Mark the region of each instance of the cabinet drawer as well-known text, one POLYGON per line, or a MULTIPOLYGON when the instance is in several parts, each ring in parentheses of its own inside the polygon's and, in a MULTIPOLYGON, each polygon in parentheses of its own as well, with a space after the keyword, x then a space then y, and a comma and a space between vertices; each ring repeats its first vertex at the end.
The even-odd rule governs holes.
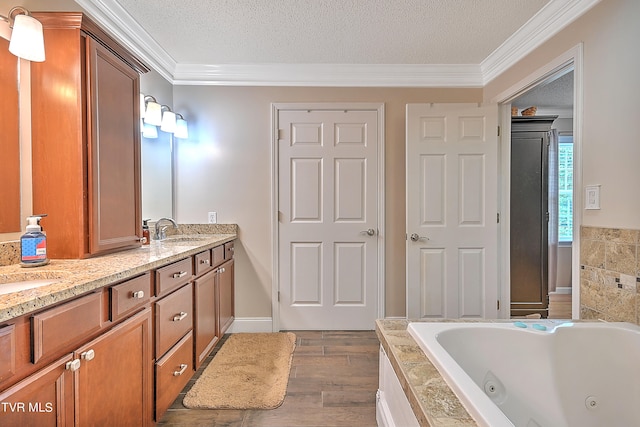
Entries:
POLYGON ((34 364, 42 358, 52 355, 78 341, 85 336, 100 329, 102 325, 103 314, 102 293, 96 292, 32 316, 32 345, 33 351, 32 360, 34 364))
POLYGON ((160 357, 192 328, 193 323, 192 308, 193 310, 192 285, 189 284, 155 303, 156 352, 156 358, 160 357))
POLYGON ((190 331, 174 348, 156 363, 156 420, 160 420, 165 411, 166 411, 193 375, 193 339, 190 331))
POLYGON ((158 296, 174 289, 188 282, 193 274, 192 258, 186 258, 186 259, 179 261, 156 270, 155 294, 158 296))
POLYGON ((3 349, 0 353, 0 383, 10 377, 15 373, 16 365, 16 333, 14 325, 8 325, 0 328, 0 349, 3 349))
POLYGON ((227 260, 232 259, 234 255, 234 242, 232 241, 224 244, 224 259, 227 260))
POLYGON ((151 274, 148 272, 143 275, 126 281, 114 286, 109 289, 110 305, 110 320, 116 321, 150 301, 151 293, 151 274))
POLYGON ((223 244, 219 246, 215 247, 212 250, 212 266, 217 266, 224 262, 224 260, 225 252, 223 244))
POLYGON ((209 250, 199 253, 194 256, 195 271, 195 275, 198 276, 210 269, 212 265, 211 260, 211 252, 212 251, 209 250))

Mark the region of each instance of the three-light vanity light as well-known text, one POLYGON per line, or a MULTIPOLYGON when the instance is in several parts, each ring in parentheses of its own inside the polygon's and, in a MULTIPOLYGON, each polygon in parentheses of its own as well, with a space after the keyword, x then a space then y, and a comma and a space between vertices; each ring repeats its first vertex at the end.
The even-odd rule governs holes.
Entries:
POLYGON ((140 94, 140 102, 141 130, 144 138, 158 138, 158 125, 161 131, 173 134, 174 137, 182 139, 188 138, 188 123, 181 114, 173 112, 169 106, 163 104, 159 104, 153 96, 149 95, 140 94))

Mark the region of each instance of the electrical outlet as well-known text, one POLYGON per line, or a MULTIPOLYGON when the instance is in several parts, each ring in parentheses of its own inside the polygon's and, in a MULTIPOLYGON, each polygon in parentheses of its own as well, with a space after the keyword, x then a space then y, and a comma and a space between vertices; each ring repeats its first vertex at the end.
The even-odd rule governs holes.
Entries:
POLYGON ((208 223, 211 224, 216 224, 217 222, 217 212, 208 212, 208 223))

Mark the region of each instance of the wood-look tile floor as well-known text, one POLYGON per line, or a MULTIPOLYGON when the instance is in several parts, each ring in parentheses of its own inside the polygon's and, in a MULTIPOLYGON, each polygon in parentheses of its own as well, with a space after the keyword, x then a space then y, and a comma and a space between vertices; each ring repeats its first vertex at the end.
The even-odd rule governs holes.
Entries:
POLYGON ((297 338, 286 396, 283 404, 278 408, 271 410, 195 410, 186 408, 181 404, 184 396, 224 342, 226 336, 217 346, 157 425, 162 427, 177 426, 284 427, 328 427, 333 426, 376 427, 375 413, 376 393, 378 386, 378 356, 379 343, 374 331, 293 331, 297 338))

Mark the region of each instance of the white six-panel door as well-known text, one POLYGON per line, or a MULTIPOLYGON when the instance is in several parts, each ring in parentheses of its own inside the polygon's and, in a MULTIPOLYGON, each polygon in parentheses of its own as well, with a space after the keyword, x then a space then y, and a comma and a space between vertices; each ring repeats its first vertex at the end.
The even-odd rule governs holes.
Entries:
POLYGON ((406 120, 407 262, 407 317, 414 318, 497 318, 498 282, 497 244, 498 240, 497 215, 497 164, 498 160, 497 105, 482 106, 465 104, 408 104, 406 120))
POLYGON ((378 245, 378 111, 280 110, 278 114, 278 222, 279 319, 280 329, 373 329, 377 313, 378 269, 377 259, 378 245))

